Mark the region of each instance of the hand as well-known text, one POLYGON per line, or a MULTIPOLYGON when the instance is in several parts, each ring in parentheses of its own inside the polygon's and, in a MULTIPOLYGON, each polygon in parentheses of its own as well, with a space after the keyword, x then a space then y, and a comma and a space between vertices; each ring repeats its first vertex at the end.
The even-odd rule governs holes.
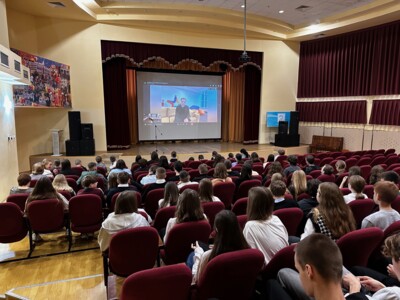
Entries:
POLYGON ((360 280, 352 274, 351 273, 347 273, 349 274, 344 275, 342 279, 342 280, 344 287, 348 289, 349 291, 349 293, 355 293, 360 292, 361 286, 360 280))
POLYGON ((191 247, 194 251, 197 247, 200 247, 198 243, 198 241, 197 241, 191 245, 191 247))
POLYGON ((346 182, 348 178, 348 176, 344 176, 340 185, 339 188, 343 188, 345 183, 346 183, 346 182))
POLYGON ((361 284, 367 288, 365 289, 371 290, 369 291, 375 292, 383 288, 385 288, 385 285, 384 285, 380 282, 367 276, 361 276, 357 277, 359 278, 361 284))
POLYGON ((389 264, 387 267, 387 271, 390 277, 397 279, 397 275, 395 273, 394 268, 392 264, 389 264))

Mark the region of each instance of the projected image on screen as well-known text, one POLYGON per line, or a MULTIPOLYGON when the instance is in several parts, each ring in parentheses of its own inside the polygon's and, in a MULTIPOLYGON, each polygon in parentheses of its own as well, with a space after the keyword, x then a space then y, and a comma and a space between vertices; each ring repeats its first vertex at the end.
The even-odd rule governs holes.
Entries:
POLYGON ((221 75, 204 75, 173 73, 141 72, 137 71, 137 77, 138 99, 138 115, 139 141, 153 140, 157 137, 158 140, 173 140, 221 138, 221 98, 222 80, 221 75))

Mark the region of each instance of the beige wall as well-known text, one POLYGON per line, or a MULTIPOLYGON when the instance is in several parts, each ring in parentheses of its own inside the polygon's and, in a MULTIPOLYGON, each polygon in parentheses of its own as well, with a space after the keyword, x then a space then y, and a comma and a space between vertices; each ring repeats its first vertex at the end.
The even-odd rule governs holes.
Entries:
MULTIPOLYGON (((97 151, 106 151, 105 123, 100 40, 107 40, 125 41, 188 46, 233 49, 240 50, 242 46, 242 39, 198 36, 194 35, 160 32, 121 26, 64 20, 31 17, 9 10, 7 12, 11 46, 23 50, 29 51, 39 55, 71 66, 71 85, 73 109, 81 111, 82 122, 94 124, 94 131, 97 151)), ((268 142, 265 127, 265 112, 269 110, 289 110, 294 108, 297 80, 298 56, 298 43, 288 44, 278 41, 248 41, 248 50, 264 52, 264 63, 262 87, 262 92, 260 143, 268 142)), ((20 171, 29 168, 28 156, 45 152, 51 153, 50 128, 64 129, 64 139, 69 136, 67 122, 67 110, 29 110, 19 108, 16 115, 17 131, 19 141, 18 150, 20 161, 20 171)))

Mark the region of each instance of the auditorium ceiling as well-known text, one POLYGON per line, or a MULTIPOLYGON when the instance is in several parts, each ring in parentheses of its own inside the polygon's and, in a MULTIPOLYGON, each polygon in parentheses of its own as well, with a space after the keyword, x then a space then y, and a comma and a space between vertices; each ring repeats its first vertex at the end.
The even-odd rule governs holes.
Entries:
MULTIPOLYGON (((184 32, 192 34, 231 37, 243 37, 244 9, 244 0, 152 0, 146 1, 124 0, 58 0, 53 1, 45 0, 6 0, 7 7, 22 12, 38 16, 61 19, 69 19, 153 29, 160 31, 168 31, 184 32)), ((314 39, 329 36, 393 21, 400 20, 400 0, 251 0, 247 0, 247 38, 254 39, 293 40, 298 41, 314 39)))

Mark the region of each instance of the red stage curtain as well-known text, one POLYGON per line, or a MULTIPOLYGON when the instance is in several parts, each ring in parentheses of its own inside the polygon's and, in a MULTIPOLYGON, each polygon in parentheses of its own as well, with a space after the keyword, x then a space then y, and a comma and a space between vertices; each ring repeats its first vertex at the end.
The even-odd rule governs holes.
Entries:
POLYGON ((363 101, 334 101, 326 102, 328 101, 320 102, 296 102, 296 109, 299 113, 299 121, 308 122, 323 122, 346 123, 350 123, 367 124, 367 103, 364 99, 363 101))
POLYGON ((373 102, 371 114, 369 123, 372 124, 389 125, 393 125, 400 126, 400 100, 374 100, 373 102))
POLYGON ((318 40, 302 42, 300 48, 300 57, 298 87, 298 98, 327 97, 369 95, 379 95, 400 94, 400 21, 394 22, 362 30, 318 40))
POLYGON ((106 127, 107 145, 107 149, 121 149, 130 147, 130 134, 128 116, 127 94, 126 71, 126 58, 116 58, 103 64, 103 82, 104 92, 105 114, 106 127))

